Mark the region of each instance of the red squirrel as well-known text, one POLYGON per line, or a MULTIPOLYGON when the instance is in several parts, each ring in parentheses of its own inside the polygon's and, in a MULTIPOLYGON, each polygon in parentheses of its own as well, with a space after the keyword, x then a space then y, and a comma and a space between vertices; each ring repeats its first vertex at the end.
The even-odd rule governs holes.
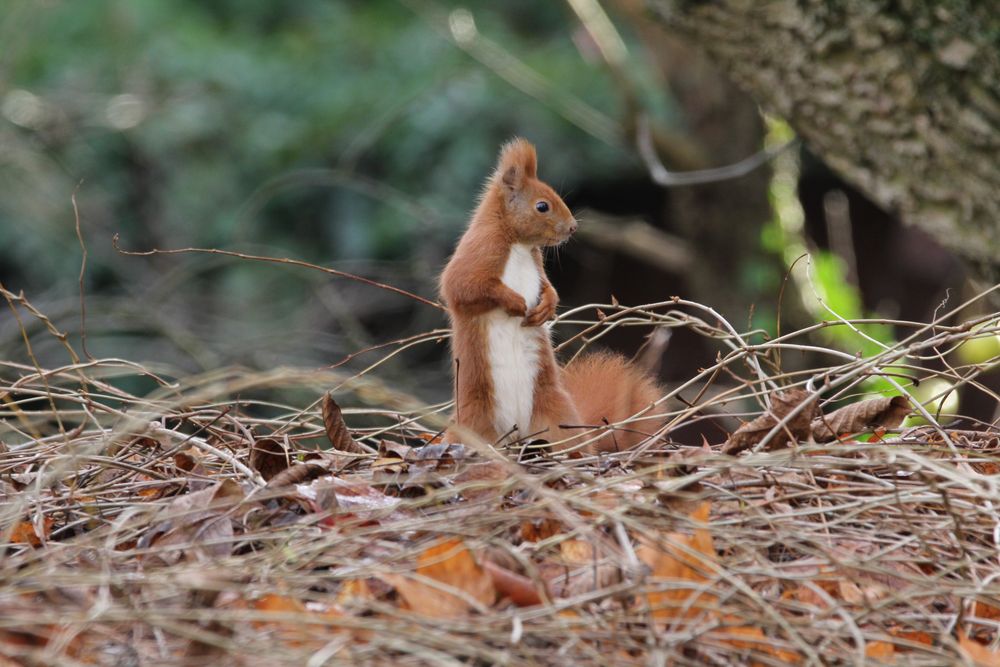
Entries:
MULTIPOLYGON (((536 149, 525 139, 516 139, 503 146, 495 172, 489 178, 468 227, 441 276, 441 293, 451 321, 456 424, 491 442, 529 438, 558 443, 557 450, 571 447, 596 437, 585 428, 624 420, 646 408, 662 394, 654 382, 622 357, 604 352, 583 356, 562 370, 556 361, 548 330, 543 324, 554 317, 559 298, 543 267, 542 248, 563 244, 577 229, 578 223, 556 191, 538 179, 536 149)), ((639 426, 629 425, 622 430, 609 432, 585 446, 590 452, 629 448, 646 437, 639 426)), ((450 430, 444 437, 450 442, 462 435, 450 430)), ((639 423, 648 426, 648 418, 639 423)))

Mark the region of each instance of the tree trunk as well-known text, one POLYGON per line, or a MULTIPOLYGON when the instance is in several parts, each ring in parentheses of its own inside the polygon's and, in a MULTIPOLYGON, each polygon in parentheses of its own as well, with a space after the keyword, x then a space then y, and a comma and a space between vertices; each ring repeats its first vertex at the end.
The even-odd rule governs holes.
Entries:
POLYGON ((766 109, 782 116, 824 161, 885 209, 922 228, 963 258, 979 276, 993 283, 1000 279, 1000 13, 994 2, 963 0, 941 3, 928 0, 647 0, 653 20, 694 40, 766 109))

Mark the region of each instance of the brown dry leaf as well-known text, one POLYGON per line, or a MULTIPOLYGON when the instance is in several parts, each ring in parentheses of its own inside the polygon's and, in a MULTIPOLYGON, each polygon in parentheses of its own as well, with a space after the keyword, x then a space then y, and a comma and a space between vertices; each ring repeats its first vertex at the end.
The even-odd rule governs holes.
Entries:
POLYGON ((401 460, 407 460, 413 450, 412 446, 390 440, 382 439, 379 443, 377 454, 379 459, 386 459, 397 458, 401 460))
POLYGON ((594 542, 574 538, 564 540, 559 543, 560 555, 554 562, 542 564, 539 569, 553 597, 572 597, 609 587, 620 582, 622 577, 620 562, 614 551, 600 541, 594 542))
POLYGON ((457 463, 463 461, 467 455, 464 445, 458 444, 439 443, 425 445, 411 450, 405 459, 416 467, 437 471, 453 469, 457 463))
POLYGON ((996 667, 1000 666, 1000 653, 991 649, 983 644, 968 637, 961 629, 958 633, 958 642, 960 651, 965 658, 973 662, 977 665, 989 667, 996 667))
MULTIPOLYGON (((903 641, 930 646, 934 645, 934 639, 929 633, 921 631, 907 630, 897 627, 891 627, 888 632, 891 636, 903 641)), ((905 650, 901 648, 898 650, 905 650)))
MULTIPOLYGON (((775 657, 783 664, 800 664, 801 656, 793 651, 776 647, 771 639, 767 637, 760 627, 734 625, 736 626, 723 628, 711 631, 710 636, 718 638, 722 642, 732 646, 737 649, 753 651, 775 657)), ((739 622, 734 617, 726 617, 725 620, 729 622, 739 622)), ((752 660, 751 665, 758 665, 763 664, 752 660)))
POLYGON ((579 539, 568 539, 560 542, 560 553, 563 563, 571 566, 592 564, 599 557, 596 547, 590 543, 579 539))
POLYGON ((487 461, 467 464, 453 479, 453 483, 457 490, 461 491, 463 497, 469 501, 473 501, 500 495, 500 486, 510 475, 510 464, 498 461, 487 461))
POLYGON ((341 408, 328 392, 324 397, 322 404, 322 414, 325 431, 334 449, 344 452, 361 454, 368 452, 354 441, 343 419, 341 408))
POLYGON ((891 429, 898 427, 913 408, 907 398, 903 396, 892 397, 881 397, 847 405, 829 414, 812 420, 811 427, 813 438, 818 442, 829 442, 837 439, 840 434, 858 433, 880 427, 891 429))
POLYGON ((979 618, 987 620, 1000 620, 1000 608, 991 604, 982 601, 976 600, 973 606, 973 615, 979 618))
POLYGON ((139 542, 140 549, 154 546, 158 548, 183 546, 191 548, 183 551, 176 548, 157 552, 147 557, 167 564, 173 564, 189 554, 196 559, 229 555, 232 550, 233 526, 227 511, 244 499, 243 489, 233 480, 227 479, 209 488, 179 496, 161 511, 164 520, 152 526, 139 542))
POLYGON ((491 577, 498 596, 508 598, 516 605, 521 607, 538 605, 542 603, 542 597, 533 581, 529 578, 511 571, 487 559, 482 566, 491 577))
POLYGON ((862 604, 865 600, 865 596, 860 587, 856 584, 850 581, 845 580, 837 581, 837 593, 840 598, 849 604, 856 605, 862 604))
POLYGON ((892 662, 895 656, 895 645, 886 641, 870 641, 866 643, 865 652, 865 656, 870 659, 876 660, 882 662, 892 662))
POLYGON ((436 444, 441 442, 443 438, 443 433, 437 433, 423 432, 417 434, 417 437, 422 440, 427 444, 436 444))
POLYGON ((603 559, 583 566, 577 566, 568 571, 566 567, 555 564, 553 568, 547 570, 540 566, 539 570, 546 579, 547 588, 551 591, 552 596, 560 598, 570 598, 610 587, 622 582, 622 573, 620 565, 607 559, 603 559))
POLYGON ((452 538, 443 540, 428 548, 419 556, 416 573, 421 579, 399 574, 383 575, 384 579, 394 586, 402 598, 405 607, 421 615, 437 618, 459 618, 466 615, 476 604, 488 607, 494 603, 497 596, 492 577, 479 565, 461 540, 452 538), (434 580, 438 585, 431 584, 427 579, 434 580))
POLYGON ((269 593, 252 602, 252 607, 258 611, 277 613, 287 612, 288 613, 306 613, 306 606, 300 601, 290 597, 269 593))
POLYGON ((175 466, 179 469, 186 472, 192 472, 199 463, 200 453, 196 448, 191 447, 186 450, 175 453, 173 457, 175 466))
POLYGON ((51 531, 52 526, 54 522, 52 518, 48 517, 42 517, 41 536, 36 529, 35 522, 28 520, 21 521, 13 528, 9 539, 11 543, 20 544, 27 544, 36 548, 42 546, 42 540, 47 538, 51 531))
POLYGON ((330 628, 321 622, 317 625, 316 621, 341 617, 340 612, 330 609, 319 611, 310 609, 300 600, 284 595, 269 593, 250 603, 251 608, 257 611, 279 615, 299 615, 301 618, 279 618, 253 621, 252 624, 256 629, 268 631, 274 635, 274 640, 287 645, 299 647, 316 644, 317 648, 329 640, 330 628))
MULTIPOLYGON (((348 522, 355 525, 384 519, 393 520, 402 519, 402 514, 395 510, 401 501, 397 498, 388 496, 374 488, 361 479, 351 478, 342 478, 327 476, 313 483, 317 488, 313 493, 334 494, 338 514, 333 518, 340 522, 348 522)), ((301 486, 297 489, 300 495, 305 493, 306 489, 301 486)))
MULTIPOLYGON (((680 533, 662 534, 658 540, 642 538, 636 553, 639 559, 651 568, 653 579, 697 585, 706 582, 717 558, 711 534, 706 527, 696 527, 691 535, 680 533)), ((710 593, 700 593, 690 588, 682 587, 646 593, 645 597, 654 617, 667 619, 682 615, 689 618, 699 614, 704 607, 714 607, 716 596, 710 593)), ((705 502, 690 516, 693 521, 707 525, 710 510, 709 503, 705 502)))
POLYGON ((793 598, 804 604, 821 609, 829 608, 829 599, 843 602, 849 605, 860 605, 873 602, 885 596, 885 591, 879 584, 868 584, 864 589, 856 583, 845 578, 830 578, 822 579, 817 577, 847 577, 851 574, 821 566, 816 573, 816 577, 811 580, 811 585, 802 585, 786 591, 781 595, 783 599, 793 598))
POLYGON ((256 441, 252 447, 249 459, 250 466, 259 473, 265 481, 269 481, 282 472, 290 467, 290 461, 288 453, 284 445, 273 438, 264 438, 256 441))
POLYGON ((793 598, 799 602, 817 608, 825 608, 828 606, 826 600, 818 593, 810 587, 801 586, 785 591, 782 595, 782 599, 789 599, 793 598))
POLYGON ((208 478, 213 475, 204 464, 204 454, 194 446, 177 453, 173 457, 176 468, 190 474, 182 477, 187 477, 186 485, 189 492, 201 491, 213 485, 208 478))
POLYGON ((551 518, 545 518, 543 519, 536 519, 522 522, 520 532, 522 541, 536 542, 544 540, 563 532, 563 526, 559 521, 551 518))
POLYGON ((324 466, 312 463, 300 463, 287 468, 276 475, 269 480, 265 488, 271 490, 285 487, 307 482, 330 473, 330 471, 324 466))
MULTIPOLYGON (((770 397, 771 401, 771 408, 759 417, 737 429, 724 444, 722 450, 724 454, 734 455, 757 444, 784 418, 810 396, 810 392, 803 389, 792 389, 781 392, 773 392, 770 397)), ((804 408, 773 436, 766 449, 778 449, 790 442, 790 436, 796 440, 805 439, 810 433, 811 422, 818 410, 814 396, 809 404, 804 408)))
POLYGON ((366 579, 354 579, 343 582, 337 594, 336 601, 336 605, 341 608, 350 608, 364 601, 370 600, 375 597, 370 588, 366 579))

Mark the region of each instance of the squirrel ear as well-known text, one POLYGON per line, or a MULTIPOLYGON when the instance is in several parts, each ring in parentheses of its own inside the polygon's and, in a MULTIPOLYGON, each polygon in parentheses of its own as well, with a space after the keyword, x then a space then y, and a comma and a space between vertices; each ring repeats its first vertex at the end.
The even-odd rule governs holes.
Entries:
POLYGON ((498 163, 497 172, 503 184, 512 190, 517 190, 522 186, 525 178, 535 178, 537 171, 537 159, 534 145, 523 139, 517 138, 504 145, 498 163))

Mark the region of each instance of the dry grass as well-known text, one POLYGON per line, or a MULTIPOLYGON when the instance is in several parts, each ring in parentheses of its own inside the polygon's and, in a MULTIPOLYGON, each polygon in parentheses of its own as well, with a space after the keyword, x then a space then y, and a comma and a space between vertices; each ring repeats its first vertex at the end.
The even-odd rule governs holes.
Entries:
MULTIPOLYGON (((442 427, 447 410, 395 392, 374 363, 358 376, 331 370, 278 369, 264 374, 231 368, 195 378, 160 378, 154 370, 119 359, 80 359, 58 369, 0 361, 0 549, 0 664, 115 665, 196 664, 305 665, 338 664, 757 664, 885 661, 934 665, 960 660, 959 641, 997 642, 1000 611, 999 431, 994 423, 944 428, 954 417, 923 412, 930 426, 821 445, 806 441, 771 451, 764 440, 737 458, 720 453, 724 434, 704 447, 680 447, 669 438, 678 428, 721 415, 757 416, 772 389, 801 386, 827 400, 854 401, 864 380, 891 366, 895 372, 926 378, 925 361, 950 382, 998 398, 979 382, 989 365, 954 365, 949 350, 966 339, 997 332, 960 325, 896 323, 913 334, 871 359, 823 348, 809 330, 754 344, 701 304, 675 300, 632 309, 603 304, 601 322, 581 319, 593 306, 564 314, 559 330, 564 338, 591 343, 616 326, 686 327, 718 341, 719 362, 664 396, 665 427, 638 450, 599 458, 527 457, 525 447, 500 452, 488 445, 409 450, 442 427), (484 562, 522 575, 543 603, 525 606, 479 597, 465 582, 482 574, 474 564, 450 595, 432 578, 409 576, 428 549, 454 537, 484 562), (326 438, 319 398, 332 387, 335 396, 354 394, 371 408, 344 411, 355 440, 380 454, 320 453, 326 438), (278 469, 305 462, 327 475, 297 486, 267 485, 253 444, 270 438, 278 469), (778 351, 806 352, 822 365, 783 372, 776 366, 778 351), (118 389, 122 376, 142 377, 159 388, 142 397, 118 389), (276 391, 318 399, 310 405, 279 405, 255 398, 276 391), (647 558, 658 549, 686 567, 670 579, 647 558), (707 501, 714 548, 706 553, 698 510, 707 501)), ((25 300, 6 292, 11 308, 24 318, 40 317, 25 300)), ((440 331, 374 352, 384 358, 403 346, 433 343, 440 331)), ((901 393, 910 384, 896 374, 901 393)))

